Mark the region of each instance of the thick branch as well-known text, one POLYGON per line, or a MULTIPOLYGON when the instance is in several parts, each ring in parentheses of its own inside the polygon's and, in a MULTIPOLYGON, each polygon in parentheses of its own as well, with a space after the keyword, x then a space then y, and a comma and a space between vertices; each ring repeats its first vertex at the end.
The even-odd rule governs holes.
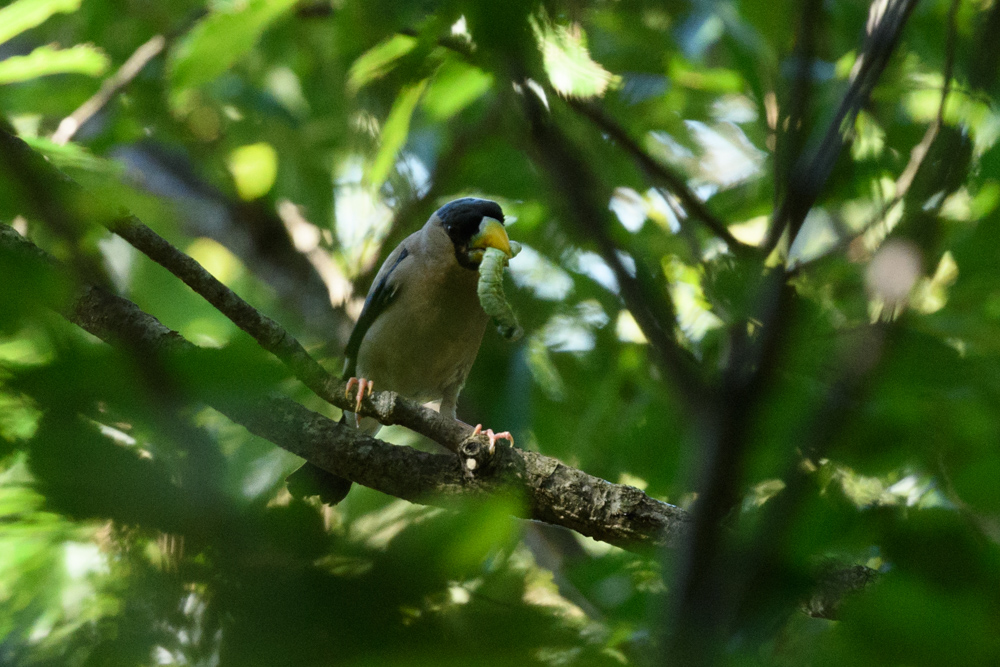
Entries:
MULTIPOLYGON (((686 530, 688 515, 684 510, 651 498, 633 487, 614 484, 564 465, 553 458, 512 448, 500 447, 490 466, 474 479, 465 473, 454 456, 428 454, 406 447, 394 446, 337 423, 285 398, 259 397, 240 402, 213 394, 200 398, 252 432, 334 474, 394 496, 419 503, 449 506, 457 498, 485 499, 501 493, 526 500, 520 516, 568 527, 582 534, 625 548, 660 545, 676 546, 686 530)), ((211 355, 217 352, 198 348, 128 301, 98 288, 87 287, 67 311, 67 318, 107 343, 152 355, 211 355)), ((0 249, 28 259, 52 262, 38 249, 8 226, 0 226, 0 249)))

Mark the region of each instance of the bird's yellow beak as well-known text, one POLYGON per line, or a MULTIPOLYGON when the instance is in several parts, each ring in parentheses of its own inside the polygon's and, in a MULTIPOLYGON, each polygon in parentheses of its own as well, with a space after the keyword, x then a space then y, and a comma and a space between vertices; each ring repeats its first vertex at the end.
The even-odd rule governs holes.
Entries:
POLYGON ((488 247, 496 248, 504 252, 508 258, 513 256, 510 245, 510 241, 503 225, 500 221, 489 217, 484 217, 481 222, 479 232, 470 239, 469 246, 470 250, 482 250, 488 247))

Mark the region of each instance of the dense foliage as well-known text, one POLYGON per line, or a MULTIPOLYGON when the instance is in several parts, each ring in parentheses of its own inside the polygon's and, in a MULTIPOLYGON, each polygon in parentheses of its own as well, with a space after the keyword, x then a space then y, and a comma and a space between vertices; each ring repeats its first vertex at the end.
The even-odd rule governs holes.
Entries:
MULTIPOLYGON (((950 0, 651 2, 644 0, 541 1, 17 0, 0 8, 0 124, 80 185, 86 197, 68 200, 64 188, 0 154, 0 218, 60 262, 58 276, 0 247, 0 665, 625 664, 909 665, 1000 664, 1000 246, 1000 111, 996 108, 999 9, 992 0, 950 0), (124 209, 139 218, 288 330, 333 372, 381 257, 443 203, 468 194, 500 201, 521 251, 506 289, 527 335, 514 344, 489 331, 458 408, 460 418, 514 433, 517 444, 692 511, 691 539, 669 552, 624 551, 559 528, 517 519, 510 499, 440 510, 357 487, 337 508, 290 498, 283 479, 301 460, 204 405, 207 391, 237 402, 251 390, 283 394, 324 415, 339 416, 214 307, 103 226, 124 209), (222 349, 219 365, 185 366, 100 342, 63 318, 80 285, 104 285, 201 347, 222 349), (870 584, 850 593, 829 586, 852 572, 870 584)), ((379 433, 395 444, 442 451, 404 428, 379 433)))

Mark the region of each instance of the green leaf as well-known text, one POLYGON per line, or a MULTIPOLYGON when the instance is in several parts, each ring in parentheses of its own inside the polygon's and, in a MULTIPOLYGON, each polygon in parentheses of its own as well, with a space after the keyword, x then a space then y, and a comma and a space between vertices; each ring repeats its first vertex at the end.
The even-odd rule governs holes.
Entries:
POLYGON ((58 144, 47 138, 23 136, 20 138, 32 148, 43 155, 61 170, 81 170, 116 178, 121 175, 121 167, 115 161, 97 156, 77 143, 58 144))
POLYGON ((0 85, 23 81, 54 74, 74 73, 90 76, 99 76, 106 72, 111 63, 108 57, 102 50, 90 45, 79 45, 66 49, 59 49, 52 46, 38 47, 28 55, 10 57, 0 62, 0 85))
POLYGON ((18 0, 0 10, 0 45, 13 37, 44 22, 55 13, 74 13, 80 6, 82 0, 18 0))
POLYGON ((393 69, 399 59, 409 53, 417 44, 417 39, 407 35, 397 34, 373 47, 360 56, 352 65, 348 77, 348 87, 351 92, 355 93, 368 83, 385 75, 393 69))
POLYGON ((539 19, 532 19, 531 23, 543 59, 544 67, 552 85, 559 93, 570 97, 587 98, 602 96, 609 87, 617 87, 620 78, 610 73, 591 58, 586 42, 586 36, 579 24, 564 26, 554 24, 544 15, 539 19))
POLYGON ((734 93, 743 91, 745 87, 743 79, 736 71, 723 68, 700 68, 692 66, 689 62, 680 57, 675 57, 670 62, 668 70, 670 78, 679 85, 689 88, 717 93, 734 93))
POLYGON ((174 93, 208 83, 227 70, 243 56, 252 49, 262 34, 272 22, 294 6, 296 0, 250 0, 245 3, 234 3, 233 8, 228 10, 216 10, 200 21, 177 45, 170 54, 169 73, 171 88, 174 93))
POLYGON ((493 85, 493 77, 478 68, 457 60, 450 60, 442 64, 428 87, 422 102, 423 109, 435 120, 445 120, 453 116, 482 96, 493 85))
POLYGON ((248 201, 261 197, 269 191, 274 184, 277 175, 278 165, 278 154, 272 146, 264 141, 236 148, 229 156, 228 165, 239 194, 243 200, 248 201))
POLYGON ((376 189, 382 186, 394 163, 397 153, 405 144, 408 136, 410 123, 413 112, 429 80, 425 79, 418 83, 404 88, 397 97, 382 130, 381 137, 381 144, 368 175, 369 182, 376 189))

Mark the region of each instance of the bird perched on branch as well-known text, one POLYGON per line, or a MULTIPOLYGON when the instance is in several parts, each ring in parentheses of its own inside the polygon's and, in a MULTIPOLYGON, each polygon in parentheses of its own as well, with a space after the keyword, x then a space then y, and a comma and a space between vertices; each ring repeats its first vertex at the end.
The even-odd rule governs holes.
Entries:
MULTIPOLYGON (((494 247, 511 256, 510 240, 504 228, 504 215, 496 201, 465 197, 451 202, 437 210, 423 227, 403 240, 388 256, 376 276, 346 348, 344 378, 348 380, 348 395, 356 389, 356 405, 359 410, 364 396, 374 388, 393 391, 419 402, 441 401, 439 413, 455 419, 458 398, 478 351, 489 318, 477 299, 478 270, 485 248, 494 247)), ((296 497, 319 494, 325 503, 335 504, 345 497, 351 483, 307 463, 288 478, 289 491, 296 497)), ((346 412, 343 420, 372 436, 381 428, 377 421, 346 412)), ((498 438, 512 439, 509 433, 486 431, 491 447, 498 438)))

